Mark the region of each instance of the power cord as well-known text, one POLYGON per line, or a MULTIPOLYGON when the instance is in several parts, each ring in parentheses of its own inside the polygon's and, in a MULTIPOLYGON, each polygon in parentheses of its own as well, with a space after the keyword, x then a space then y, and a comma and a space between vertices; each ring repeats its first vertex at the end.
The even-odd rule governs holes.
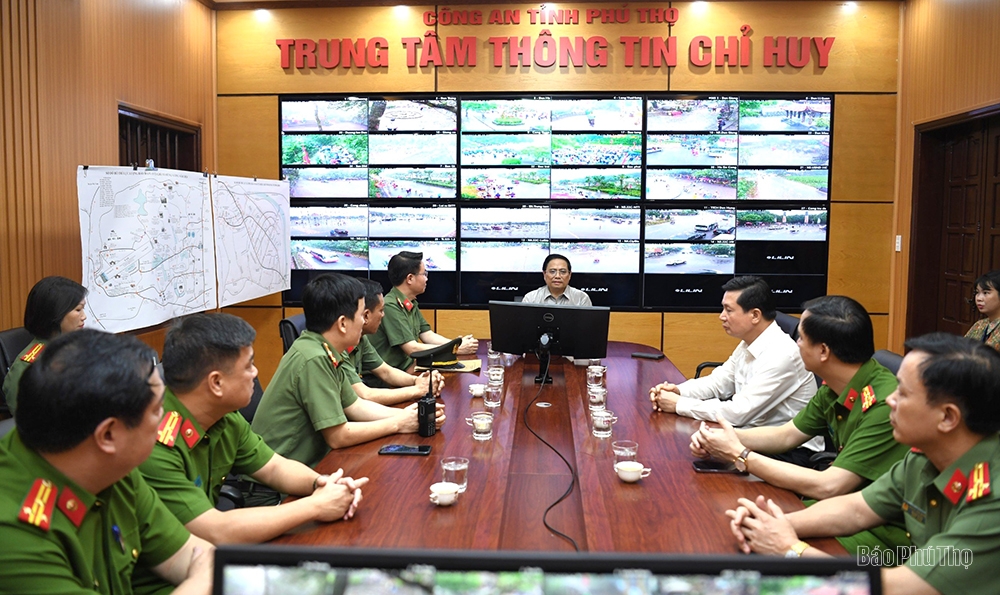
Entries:
MULTIPOLYGON (((531 407, 540 396, 545 384, 543 383, 539 385, 539 389, 534 398, 527 404, 523 415, 525 426, 531 433, 557 455, 564 463, 571 473, 571 481, 569 486, 560 498, 547 507, 543 515, 543 523, 546 528, 552 532, 570 543, 576 552, 580 551, 579 546, 573 538, 551 526, 547 520, 548 513, 556 506, 568 498, 571 493, 578 482, 577 470, 571 464, 556 448, 543 438, 533 429, 528 421, 528 413, 531 407)), ((549 362, 547 361, 545 365, 545 369, 541 370, 539 375, 543 378, 548 374, 549 362)))

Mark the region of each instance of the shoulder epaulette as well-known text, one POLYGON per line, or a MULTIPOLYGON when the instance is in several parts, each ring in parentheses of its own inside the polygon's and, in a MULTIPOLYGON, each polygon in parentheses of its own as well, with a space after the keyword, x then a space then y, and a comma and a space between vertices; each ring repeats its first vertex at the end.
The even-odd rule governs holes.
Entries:
POLYGON ((180 414, 176 411, 171 411, 165 414, 158 428, 157 442, 168 447, 173 447, 177 436, 180 430, 181 420, 180 414))
POLYGON ((52 515, 56 501, 56 488, 50 480, 38 478, 33 484, 22 505, 18 519, 22 522, 36 526, 45 531, 49 531, 52 515))
POLYGON ((861 395, 862 399, 862 411, 865 412, 876 402, 876 395, 872 386, 868 385, 862 389, 861 395))
POLYGON ((990 484, 989 471, 987 462, 980 462, 975 465, 969 475, 969 483, 966 501, 971 502, 991 493, 990 484))
POLYGON ((39 343, 35 345, 32 349, 23 355, 20 359, 25 362, 30 364, 34 362, 42 352, 44 348, 44 344, 39 343))

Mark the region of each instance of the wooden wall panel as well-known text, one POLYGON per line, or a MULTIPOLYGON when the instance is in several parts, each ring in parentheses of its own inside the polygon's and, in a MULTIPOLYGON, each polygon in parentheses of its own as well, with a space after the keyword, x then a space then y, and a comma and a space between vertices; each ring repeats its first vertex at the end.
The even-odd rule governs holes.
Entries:
POLYGON ((0 0, 0 37, 3 120, 0 207, 0 327, 21 325, 21 310, 30 287, 42 276, 57 274, 81 280, 81 250, 75 169, 80 164, 113 165, 118 164, 118 133, 117 106, 121 103, 202 126, 203 166, 215 170, 214 12, 195 0, 180 0, 168 3, 110 0, 43 2, 36 0, 0 0))
POLYGON ((693 377, 697 365, 704 361, 725 361, 740 342, 727 335, 723 329, 717 314, 702 313, 665 313, 663 319, 663 352, 687 378, 693 377))
POLYGON ((835 100, 831 191, 830 198, 834 201, 863 201, 892 203, 895 180, 896 102, 896 94, 876 95, 837 94, 835 100))
POLYGON ((859 301, 870 313, 887 313, 889 304, 889 271, 893 247, 891 227, 893 208, 892 204, 832 203, 830 217, 830 241, 828 294, 840 294, 849 296, 859 301))
POLYGON ((873 326, 874 341, 876 350, 883 349, 890 349, 895 351, 901 354, 902 349, 892 349, 889 346, 888 325, 889 321, 889 316, 885 314, 873 314, 871 318, 873 326))
POLYGON ((280 175, 279 160, 279 145, 278 98, 273 95, 260 96, 218 97, 218 173, 226 175, 278 179, 280 175))
POLYGON ((649 346, 658 349, 662 349, 662 324, 663 314, 656 312, 612 312, 610 316, 609 333, 609 340, 631 342, 649 346))
POLYGON ((903 250, 892 259, 890 334, 889 344, 899 352, 905 339, 906 304, 908 299, 910 266, 920 266, 911 262, 909 251, 912 196, 913 190, 915 126, 1000 103, 1000 70, 996 66, 996 56, 1000 55, 1000 3, 990 0, 971 0, 963 2, 943 2, 936 0, 907 0, 905 5, 900 56, 900 99, 897 150, 897 186, 894 233, 903 236, 903 250))
POLYGON ((896 83, 900 4, 896 2, 864 1, 853 3, 857 9, 849 10, 843 1, 824 2, 672 2, 671 6, 679 8, 681 17, 671 31, 678 39, 678 52, 684 53, 670 77, 670 90, 739 91, 816 91, 831 92, 860 91, 895 93, 896 83), (687 58, 688 43, 697 35, 707 35, 714 41, 716 36, 740 36, 743 24, 751 25, 752 54, 750 67, 726 66, 694 67, 687 58), (817 67, 818 52, 813 48, 809 63, 801 69, 763 66, 764 36, 835 37, 826 69, 817 67))
POLYGON ((278 330, 278 323, 283 317, 282 308, 250 307, 228 307, 221 311, 240 317, 252 325, 258 333, 254 343, 255 363, 258 369, 258 374, 261 384, 266 388, 272 377, 283 354, 283 347, 278 330))
POLYGON ((437 310, 437 332, 445 337, 453 338, 470 334, 481 340, 490 338, 489 312, 485 310, 437 310))
POLYGON ((407 68, 401 50, 400 39, 406 37, 422 38, 428 29, 422 22, 420 15, 433 7, 365 7, 330 9, 301 9, 258 11, 222 11, 218 13, 218 54, 219 94, 301 93, 400 92, 429 92, 434 90, 435 74, 433 67, 407 68), (395 55, 388 68, 360 67, 324 69, 282 69, 276 39, 293 38, 321 39, 362 38, 369 40, 375 37, 383 37, 388 41, 395 55))

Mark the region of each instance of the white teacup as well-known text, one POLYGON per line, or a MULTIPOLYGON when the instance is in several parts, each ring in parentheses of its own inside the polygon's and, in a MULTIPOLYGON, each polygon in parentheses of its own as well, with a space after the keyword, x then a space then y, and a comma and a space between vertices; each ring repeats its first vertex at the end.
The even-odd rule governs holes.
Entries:
POLYGON ((640 479, 649 476, 651 472, 651 468, 646 468, 640 463, 636 461, 623 461, 615 464, 615 470, 620 479, 625 482, 631 483, 636 482, 640 479))
POLYGON ((431 502, 439 506, 449 506, 455 503, 457 499, 459 491, 459 485, 451 482, 440 482, 430 485, 431 492, 430 497, 431 502))
POLYGON ((479 383, 469 384, 469 390, 470 394, 474 397, 482 397, 484 393, 486 386, 487 385, 479 383))

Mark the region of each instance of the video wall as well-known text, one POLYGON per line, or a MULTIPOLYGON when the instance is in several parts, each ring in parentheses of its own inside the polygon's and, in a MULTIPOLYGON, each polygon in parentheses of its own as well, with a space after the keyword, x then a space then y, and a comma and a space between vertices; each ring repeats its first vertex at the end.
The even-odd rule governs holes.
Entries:
POLYGON ((768 279, 783 309, 791 310, 826 291, 832 115, 832 96, 742 94, 738 96, 647 94, 639 96, 555 95, 547 96, 282 96, 280 103, 282 176, 290 183, 293 286, 284 299, 292 304, 311 275, 330 270, 376 279, 388 287, 386 269, 390 256, 402 250, 423 251, 430 276, 422 303, 434 306, 484 305, 490 300, 512 300, 542 285, 541 264, 548 253, 564 254, 572 262, 572 286, 587 291, 595 304, 625 309, 716 310, 721 299, 720 286, 733 275, 754 274, 768 279))

